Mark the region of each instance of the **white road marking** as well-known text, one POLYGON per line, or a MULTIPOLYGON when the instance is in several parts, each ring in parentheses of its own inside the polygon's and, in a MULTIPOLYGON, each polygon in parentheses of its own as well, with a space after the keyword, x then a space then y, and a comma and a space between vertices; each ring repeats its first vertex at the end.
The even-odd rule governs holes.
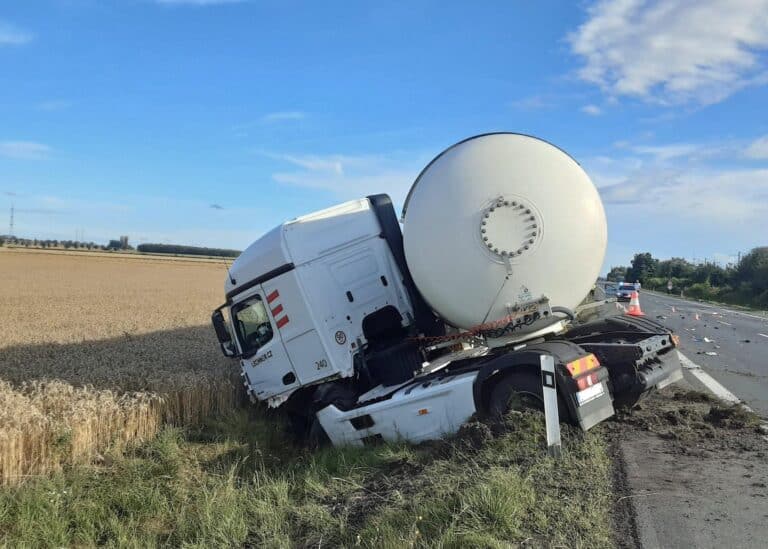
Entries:
POLYGON ((758 333, 759 336, 760 334, 760 336, 768 338, 768 335, 762 333, 758 333))
POLYGON ((764 322, 768 322, 768 317, 763 315, 763 316, 752 314, 735 309, 732 309, 693 301, 677 296, 662 294, 654 294, 647 290, 648 294, 657 297, 665 299, 672 299, 700 307, 705 308, 719 309, 726 312, 734 314, 748 317, 760 320, 764 322))
MULTIPOLYGON (((683 366, 703 384, 709 390, 717 397, 727 402, 734 404, 738 404, 742 402, 739 398, 718 382, 708 374, 698 365, 694 363, 679 351, 678 352, 679 358, 683 366)), ((752 410, 744 404, 745 409, 752 410)))
POLYGON ((717 322, 718 322, 724 325, 731 326, 733 325, 729 323, 724 321, 717 320, 717 322))

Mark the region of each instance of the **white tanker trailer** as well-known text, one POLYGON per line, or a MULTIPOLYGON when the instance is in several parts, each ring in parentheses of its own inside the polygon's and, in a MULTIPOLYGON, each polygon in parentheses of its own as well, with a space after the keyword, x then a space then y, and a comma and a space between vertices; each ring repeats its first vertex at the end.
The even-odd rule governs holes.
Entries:
POLYGON ((606 218, 597 190, 577 162, 557 147, 531 136, 496 132, 467 139, 443 151, 417 177, 404 203, 400 228, 391 200, 385 195, 370 196, 287 221, 255 241, 232 264, 225 285, 226 302, 211 317, 224 355, 239 358, 245 387, 251 399, 284 408, 314 443, 329 439, 334 444, 363 444, 382 439, 419 442, 451 433, 473 415, 498 416, 506 412, 511 400, 541 407, 542 395, 540 356, 551 355, 555 361, 560 417, 587 429, 614 414, 614 403, 630 405, 646 392, 681 378, 675 336, 654 321, 624 315, 574 327, 572 312, 593 286, 603 261, 607 239, 606 218))

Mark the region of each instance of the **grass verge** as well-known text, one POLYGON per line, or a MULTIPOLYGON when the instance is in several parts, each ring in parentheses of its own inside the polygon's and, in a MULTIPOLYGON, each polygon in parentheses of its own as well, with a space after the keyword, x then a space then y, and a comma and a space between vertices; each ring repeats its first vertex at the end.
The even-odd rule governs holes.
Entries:
POLYGON ((252 546, 257 547, 487 547, 532 546, 607 547, 613 545, 609 515, 611 507, 611 466, 601 434, 564 430, 564 457, 557 461, 546 456, 543 418, 535 413, 514 413, 501 425, 469 424, 454 438, 418 446, 392 444, 362 448, 328 448, 311 454, 282 437, 279 423, 257 413, 243 411, 195 430, 166 429, 152 441, 121 454, 105 455, 100 464, 74 468, 0 491, 0 543, 9 546, 49 547, 106 545, 129 547, 175 546, 202 547, 252 546))

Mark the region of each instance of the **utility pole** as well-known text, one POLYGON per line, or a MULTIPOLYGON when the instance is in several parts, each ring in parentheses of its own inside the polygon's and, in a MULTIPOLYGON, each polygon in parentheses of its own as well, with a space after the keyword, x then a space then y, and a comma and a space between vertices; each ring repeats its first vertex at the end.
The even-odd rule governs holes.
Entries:
POLYGON ((14 235, 14 204, 11 205, 10 214, 10 221, 9 232, 9 236, 13 237, 14 235))

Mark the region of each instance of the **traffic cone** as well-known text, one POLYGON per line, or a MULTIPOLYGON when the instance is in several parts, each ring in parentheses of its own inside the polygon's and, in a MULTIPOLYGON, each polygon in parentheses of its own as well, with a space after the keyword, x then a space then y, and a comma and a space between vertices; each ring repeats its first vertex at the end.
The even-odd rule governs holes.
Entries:
POLYGON ((639 295, 637 291, 633 291, 631 295, 631 299, 629 304, 629 308, 626 314, 632 316, 645 316, 640 307, 639 300, 639 295))

